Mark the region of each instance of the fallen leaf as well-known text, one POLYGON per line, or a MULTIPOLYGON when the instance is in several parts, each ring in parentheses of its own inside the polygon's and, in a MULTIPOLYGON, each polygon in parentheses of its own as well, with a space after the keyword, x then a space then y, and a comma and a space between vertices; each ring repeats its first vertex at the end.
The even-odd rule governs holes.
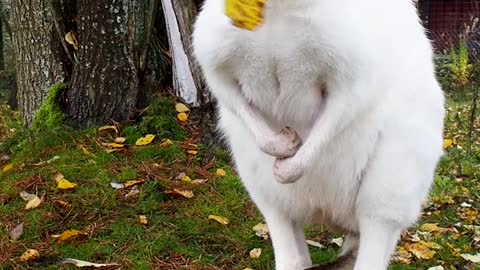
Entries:
POLYGON ((124 148, 125 146, 124 144, 116 143, 102 143, 102 145, 108 148, 114 148, 112 149, 119 148, 124 148))
POLYGON ((147 181, 142 179, 140 180, 134 180, 128 181, 124 183, 123 184, 124 188, 127 188, 135 186, 146 182, 147 181))
POLYGON ((136 141, 136 145, 139 146, 144 146, 149 144, 153 141, 156 136, 151 134, 149 134, 144 137, 140 138, 136 141))
POLYGON ((179 113, 185 113, 189 111, 190 111, 188 107, 185 104, 181 103, 177 103, 175 106, 176 111, 179 113))
POLYGON ((121 144, 125 143, 126 139, 125 137, 119 137, 115 138, 114 142, 117 143, 121 144))
POLYGON ((192 181, 192 179, 188 176, 186 175, 180 178, 181 180, 181 181, 189 183, 193 182, 192 181))
POLYGON ((453 140, 449 139, 445 139, 443 143, 443 147, 446 149, 447 149, 453 146, 453 140))
POLYGON ((112 188, 117 189, 124 189, 124 184, 119 183, 115 181, 112 181, 110 184, 112 188))
POLYGON ((101 264, 84 261, 75 259, 67 258, 60 263, 65 264, 71 264, 80 268, 84 267, 93 268, 100 270, 111 270, 115 269, 120 268, 120 265, 115 263, 101 264))
POLYGON ((223 169, 217 169, 216 171, 216 175, 219 176, 221 176, 222 177, 226 175, 226 171, 223 169))
POLYGON ((471 208, 461 208, 460 211, 459 215, 461 219, 462 219, 468 224, 474 224, 478 220, 478 216, 479 214, 478 210, 471 208))
POLYGON ((324 245, 323 245, 318 242, 311 240, 306 240, 306 242, 308 245, 320 248, 324 248, 324 245))
POLYGON ((442 266, 434 266, 436 267, 431 267, 427 269, 429 270, 444 270, 444 267, 442 266))
POLYGON ((69 181, 64 178, 63 179, 63 174, 62 177, 55 177, 55 179, 57 183, 57 188, 61 189, 62 190, 66 190, 73 189, 78 185, 69 181))
POLYGON ((172 145, 173 143, 173 141, 169 139, 165 139, 160 143, 160 147, 167 147, 172 145))
POLYGON ((426 223, 422 225, 421 225, 419 229, 422 231, 427 232, 435 232, 440 231, 441 228, 437 225, 439 224, 430 223, 426 223))
POLYGON ((148 223, 148 220, 146 216, 144 215, 140 215, 139 218, 139 223, 145 225, 149 224, 148 223))
POLYGON ((269 236, 268 234, 269 232, 268 226, 266 224, 262 223, 259 223, 253 227, 253 231, 255 232, 256 236, 263 238, 265 240, 267 240, 269 236))
POLYGON ((190 183, 198 185, 199 184, 203 184, 207 182, 209 180, 205 179, 196 179, 194 180, 190 183))
POLYGON ((131 189, 129 193, 125 195, 126 198, 130 197, 134 197, 138 195, 139 193, 140 195, 140 190, 137 188, 135 187, 131 189))
POLYGON ((60 206, 65 208, 68 209, 72 208, 72 205, 69 203, 65 201, 61 200, 54 200, 54 203, 59 205, 60 206))
POLYGON ((406 245, 405 248, 407 250, 417 257, 419 259, 424 259, 428 260, 433 258, 435 256, 436 252, 430 249, 428 245, 421 241, 421 242, 406 245))
POLYGON ((100 131, 113 130, 117 133, 118 133, 118 129, 114 126, 104 126, 102 127, 101 127, 97 130, 100 131))
POLYGON ((474 263, 480 263, 480 253, 478 253, 474 255, 470 254, 461 254, 461 257, 466 260, 474 263))
POLYGON ((34 199, 36 198, 34 197, 38 197, 34 194, 31 194, 25 191, 21 191, 20 194, 21 198, 26 201, 30 201, 34 199))
POLYGON ((262 252, 262 249, 260 248, 254 248, 256 249, 252 249, 249 254, 251 256, 249 257, 253 259, 257 259, 261 256, 262 252))
POLYGON ((198 154, 198 151, 194 150, 190 150, 186 152, 191 155, 195 155, 198 154))
POLYGON ((209 215, 208 218, 210 220, 214 220, 221 224, 226 225, 230 224, 229 223, 229 222, 228 218, 220 216, 214 215, 209 215))
POLYGON ((13 169, 13 163, 10 163, 3 167, 2 172, 5 173, 13 169))
POLYGON ((172 190, 168 190, 163 193, 167 194, 180 195, 186 198, 190 199, 194 197, 194 193, 193 192, 189 190, 174 189, 172 190))
POLYGON ((82 151, 84 155, 91 156, 93 156, 93 154, 87 150, 84 146, 79 146, 79 147, 82 151))
POLYGON ((333 243, 337 245, 338 247, 342 247, 344 243, 344 239, 341 237, 337 238, 335 238, 331 240, 332 242, 333 243))
POLYGON ((29 249, 23 253, 20 258, 21 261, 26 262, 33 261, 37 260, 40 256, 39 252, 37 250, 33 249, 29 249))
POLYGON ((75 33, 71 31, 65 35, 65 39, 69 44, 73 45, 74 49, 77 50, 79 45, 78 40, 75 33))
POLYGON ((177 116, 177 117, 181 122, 185 122, 188 121, 188 115, 186 113, 182 112, 183 113, 179 113, 177 116))
POLYGON ((413 255, 403 247, 398 247, 395 254, 393 258, 393 261, 404 264, 408 265, 412 263, 413 255))
POLYGON ((37 208, 41 203, 42 202, 40 198, 38 196, 34 196, 36 197, 29 201, 28 202, 26 206, 25 205, 25 210, 29 210, 37 208))
POLYGON ((76 240, 83 239, 88 236, 87 235, 87 234, 81 231, 72 229, 73 230, 69 230, 65 231, 59 235, 55 235, 51 237, 54 238, 55 238, 58 243, 60 244, 70 241, 76 240))
POLYGON ((23 233, 23 223, 21 223, 9 232, 10 239, 14 241, 18 240, 19 238, 23 233))

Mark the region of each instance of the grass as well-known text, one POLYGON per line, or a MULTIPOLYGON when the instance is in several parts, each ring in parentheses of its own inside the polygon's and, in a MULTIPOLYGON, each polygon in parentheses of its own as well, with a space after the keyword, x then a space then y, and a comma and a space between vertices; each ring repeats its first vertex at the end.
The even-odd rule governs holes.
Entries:
MULTIPOLYGON (((170 103, 163 100, 161 104, 163 119, 157 121, 150 113, 146 123, 137 127, 125 127, 119 134, 89 130, 80 132, 61 127, 40 131, 34 134, 19 132, 14 136, 12 129, 19 129, 17 116, 3 107, 2 128, 10 132, 0 139, 0 155, 7 154, 12 160, 0 162, 0 169, 12 162, 13 169, 0 174, 0 269, 75 269, 59 263, 65 258, 73 258, 101 263, 110 262, 120 263, 126 269, 241 269, 250 268, 258 270, 274 269, 271 241, 256 237, 251 227, 263 221, 225 157, 225 153, 218 148, 215 162, 205 162, 202 145, 197 156, 187 153, 188 143, 199 144, 198 139, 191 136, 176 122, 174 110, 170 103), (52 236, 70 229, 81 230, 87 234, 86 238, 59 244, 52 236), (25 203, 19 196, 20 190, 36 194, 44 200, 38 208, 24 211, 25 203), (122 183, 143 178, 146 182, 136 187, 138 194, 128 197, 132 189, 114 190, 109 183, 115 181, 122 183), (108 154, 101 142, 111 142, 116 136, 126 136, 128 147, 108 154), (147 132, 153 132, 158 129, 166 130, 149 146, 134 146, 135 140, 147 132), (59 173, 79 186, 72 191, 62 191, 57 188, 54 176, 59 173), (39 260, 26 263, 19 260, 23 252, 31 248, 38 250, 42 256, 39 260), (193 179, 206 178, 208 182, 197 185, 174 179, 182 172, 193 179), (20 223, 24 223, 24 232, 17 241, 10 241, 8 233, 20 223), (195 196, 192 200, 167 193, 174 189, 192 190, 195 196), (231 223, 224 225, 207 219, 210 214, 227 217, 231 223), (259 259, 251 259, 248 252, 254 248, 261 248, 263 252, 259 259), (170 138, 174 143, 169 146, 161 146, 162 138, 170 138), (139 223, 139 215, 145 215, 148 220, 147 226, 139 223), (226 169, 226 176, 219 176, 215 173, 218 168, 226 169), (68 203, 68 207, 62 206, 59 201, 68 203)), ((449 111, 445 136, 455 141, 446 151, 447 155, 441 161, 429 202, 419 225, 432 222, 444 229, 440 232, 424 233, 413 227, 409 232, 424 241, 439 243, 441 247, 431 259, 412 258, 409 265, 398 263, 391 265, 391 270, 427 269, 441 264, 446 269, 480 269, 459 257, 459 253, 475 254, 479 249, 479 236, 474 229, 462 225, 479 225, 474 212, 480 208, 480 142, 477 136, 472 139, 467 137, 469 104, 460 98, 452 97, 448 105, 449 111), (472 207, 461 207, 461 203, 469 203, 472 207)), ((338 236, 320 228, 307 228, 307 237, 326 245, 324 249, 311 247, 312 258, 317 263, 328 262, 334 258, 338 248, 330 240, 338 236)), ((406 235, 400 243, 401 248, 414 243, 411 236, 406 235)))

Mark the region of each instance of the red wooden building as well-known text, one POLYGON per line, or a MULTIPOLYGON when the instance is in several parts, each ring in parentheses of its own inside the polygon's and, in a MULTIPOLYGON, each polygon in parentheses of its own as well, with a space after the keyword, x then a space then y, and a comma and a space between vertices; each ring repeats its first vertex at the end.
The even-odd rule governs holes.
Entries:
POLYGON ((437 52, 447 52, 450 48, 458 46, 460 40, 465 39, 472 53, 480 53, 480 0, 418 0, 418 6, 420 15, 424 22, 426 27, 429 31, 430 38, 433 40, 437 52))

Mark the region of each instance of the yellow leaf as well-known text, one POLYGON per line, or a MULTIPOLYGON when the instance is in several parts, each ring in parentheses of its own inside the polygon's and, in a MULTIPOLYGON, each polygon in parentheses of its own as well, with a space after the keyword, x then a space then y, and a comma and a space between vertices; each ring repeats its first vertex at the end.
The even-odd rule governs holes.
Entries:
POLYGON ((182 103, 177 103, 175 106, 176 111, 179 113, 185 113, 189 111, 189 108, 185 105, 182 103))
POLYGON ((413 255, 403 247, 398 247, 398 248, 393 258, 393 261, 397 263, 400 263, 408 265, 412 263, 413 255))
POLYGON ((168 190, 164 192, 167 194, 174 194, 180 195, 186 198, 190 199, 194 197, 194 193, 192 191, 188 190, 176 189, 172 189, 174 190, 168 190))
POLYGON ((148 220, 146 216, 144 215, 140 215, 139 218, 139 223, 145 225, 149 224, 148 223, 148 220))
POLYGON ((441 228, 437 225, 439 224, 430 223, 426 223, 420 226, 420 230, 424 232, 435 232, 440 231, 441 228))
POLYGON ((405 246, 405 249, 412 253, 414 255, 419 259, 424 259, 428 260, 433 258, 435 256, 436 252, 430 249, 425 243, 426 242, 419 242, 417 243, 409 244, 405 246))
POLYGON ((23 253, 20 258, 21 261, 26 262, 33 261, 37 260, 40 256, 39 252, 37 250, 33 249, 29 249, 23 253))
POLYGON ((172 145, 174 143, 169 139, 166 139, 162 140, 162 141, 160 145, 162 147, 167 147, 172 145))
POLYGON ((2 172, 5 173, 13 169, 13 163, 11 163, 9 164, 4 167, 3 166, 2 172))
POLYGON ((216 174, 217 176, 221 176, 222 177, 226 175, 226 171, 222 169, 217 169, 216 174))
POLYGON ((256 236, 263 238, 266 240, 268 239, 268 236, 269 230, 266 224, 260 223, 259 223, 253 227, 253 230, 256 234, 256 236))
POLYGON ((78 185, 76 184, 71 182, 63 178, 58 178, 56 179, 57 183, 57 188, 61 189, 62 190, 67 190, 75 188, 78 185))
POLYGON ((121 144, 125 143, 126 139, 125 137, 119 137, 115 138, 114 142, 117 143, 121 144))
POLYGON ((208 218, 210 220, 214 220, 221 224, 226 225, 230 224, 229 223, 229 222, 228 218, 220 216, 214 215, 209 215, 208 218))
POLYGON ((179 113, 177 116, 177 118, 180 120, 178 121, 184 122, 188 121, 188 115, 185 113, 179 113))
POLYGON ((62 261, 61 264, 71 264, 77 267, 82 268, 91 269, 106 270, 110 270, 117 269, 121 267, 121 265, 114 263, 102 264, 79 260, 75 259, 67 258, 62 261))
POLYGON ((41 200, 38 196, 35 196, 32 200, 28 201, 28 202, 25 207, 25 210, 28 210, 36 208, 40 205, 42 201, 41 200))
POLYGON ((90 156, 94 156, 83 146, 79 146, 79 148, 81 148, 84 155, 90 156))
POLYGON ((251 256, 249 257, 253 259, 257 259, 261 256, 262 252, 262 249, 260 248, 254 248, 256 249, 252 249, 249 254, 251 256))
POLYGON ((108 148, 122 148, 126 146, 124 144, 114 143, 102 143, 102 145, 108 148))
POLYGON ((87 237, 87 234, 81 231, 72 229, 74 230, 69 230, 65 231, 59 235, 57 236, 53 236, 51 237, 56 238, 56 241, 61 244, 65 242, 70 241, 81 239, 87 237))
POLYGON ((104 126, 100 128, 99 127, 98 131, 113 130, 117 133, 118 133, 118 129, 114 126, 104 126))
POLYGON ((232 20, 232 24, 239 28, 246 29, 252 31, 254 30, 262 24, 264 19, 264 8, 266 0, 226 0, 225 5, 225 14, 232 20))
POLYGON ((123 187, 126 188, 127 188, 137 185, 147 182, 146 181, 142 179, 140 180, 134 180, 128 181, 124 183, 123 182, 123 187))
POLYGON ((149 144, 154 140, 155 136, 156 135, 149 134, 144 137, 140 138, 136 141, 136 145, 139 146, 144 146, 149 144))
POLYGON ((449 139, 445 139, 443 145, 445 149, 447 149, 453 146, 454 143, 453 140, 449 139))
POLYGON ((78 50, 78 41, 77 37, 75 33, 70 31, 65 35, 65 39, 69 44, 73 45, 74 49, 77 50, 78 50))
POLYGON ((194 155, 198 154, 198 151, 193 150, 189 150, 186 152, 192 155, 194 155))
POLYGON ((192 179, 188 176, 182 176, 181 179, 181 181, 189 183, 193 182, 192 181, 192 179))

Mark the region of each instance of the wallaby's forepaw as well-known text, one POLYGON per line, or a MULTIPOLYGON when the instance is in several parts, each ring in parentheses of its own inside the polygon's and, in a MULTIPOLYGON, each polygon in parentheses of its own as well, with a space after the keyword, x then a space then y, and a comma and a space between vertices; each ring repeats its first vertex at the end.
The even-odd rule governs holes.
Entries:
POLYGON ((279 159, 277 158, 274 163, 274 167, 273 170, 275 179, 280 183, 286 184, 293 183, 303 176, 304 170, 303 166, 294 158, 279 159))
POLYGON ((283 159, 294 156, 302 144, 302 140, 295 130, 289 127, 285 127, 278 133, 274 137, 266 139, 266 142, 261 144, 260 147, 264 152, 274 157, 283 159))

